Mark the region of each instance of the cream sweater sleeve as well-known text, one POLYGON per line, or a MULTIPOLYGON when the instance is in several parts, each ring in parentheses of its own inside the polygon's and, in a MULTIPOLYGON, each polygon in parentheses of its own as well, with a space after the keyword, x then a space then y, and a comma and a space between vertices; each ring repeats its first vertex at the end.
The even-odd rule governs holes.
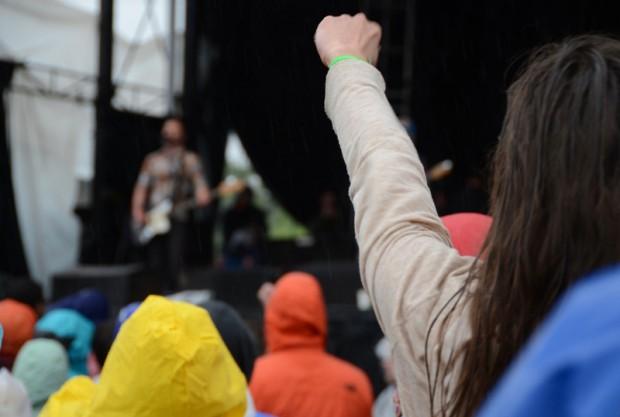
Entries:
MULTIPOLYGON (((392 110, 384 93, 385 85, 379 70, 366 63, 352 60, 339 63, 329 70, 326 83, 325 108, 338 138, 351 182, 350 195, 355 211, 355 228, 359 251, 360 270, 363 283, 369 294, 379 323, 392 344, 397 363, 397 374, 402 402, 404 394, 417 401, 416 407, 425 408, 424 398, 428 399, 426 379, 424 368, 424 343, 430 323, 462 285, 471 265, 472 258, 461 257, 451 246, 448 234, 436 212, 426 180, 425 172, 413 144, 392 110)), ((404 404, 405 415, 415 416, 427 414, 413 408, 414 404, 404 404)))

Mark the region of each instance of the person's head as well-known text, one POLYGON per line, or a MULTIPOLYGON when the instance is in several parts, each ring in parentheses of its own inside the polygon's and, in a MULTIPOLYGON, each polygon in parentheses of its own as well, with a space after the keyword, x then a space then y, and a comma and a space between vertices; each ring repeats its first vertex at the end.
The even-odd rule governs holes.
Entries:
POLYGON ((185 143, 185 127, 183 122, 181 118, 177 117, 171 117, 166 119, 162 127, 161 134, 164 141, 167 145, 176 146, 183 146, 185 143))
POLYGON ((183 302, 176 302, 157 296, 149 296, 123 325, 112 346, 97 384, 84 376, 70 379, 61 389, 51 396, 41 413, 41 417, 72 417, 85 416, 112 417, 120 415, 139 417, 194 416, 215 417, 243 417, 247 406, 247 385, 245 379, 217 331, 206 310, 183 302))
MULTIPOLYGON (((246 380, 250 380, 257 354, 256 347, 256 342, 254 336, 240 315, 233 307, 222 301, 216 300, 208 300, 197 305, 207 311, 211 319, 216 327, 226 346, 240 369, 246 377, 246 380)), ((117 335, 123 325, 135 312, 139 308, 141 303, 135 302, 126 306, 120 310, 114 327, 113 336, 117 335)))
POLYGON ((48 310, 52 310, 62 308, 76 311, 89 320, 97 324, 106 321, 110 316, 110 308, 108 299, 102 292, 95 289, 84 289, 65 297, 57 301, 49 306, 48 310))
POLYGON ((0 350, 0 366, 4 365, 10 368, 19 350, 25 343, 33 337, 37 318, 35 311, 30 306, 11 299, 0 300, 0 322, 4 331, 4 336, 2 346, 0 350))
POLYGON ((248 381, 250 381, 257 354, 256 343, 254 336, 237 311, 229 305, 221 301, 215 300, 210 300, 199 305, 207 310, 223 340, 236 362, 248 381))
POLYGON ((235 207, 239 209, 244 209, 248 207, 252 204, 254 196, 254 191, 247 185, 239 194, 237 198, 235 203, 235 207))
POLYGON ((49 312, 38 321, 36 328, 38 334, 45 334, 50 333, 60 340, 67 344, 71 376, 80 375, 88 375, 87 360, 92 349, 92 345, 95 329, 95 325, 90 321, 77 312, 69 309, 56 309, 49 312))
POLYGON ((21 382, 12 376, 8 370, 4 368, 0 368, 0 417, 31 417, 32 411, 28 397, 25 389, 21 382))
POLYGON ((25 278, 20 279, 13 279, 8 281, 6 285, 6 297, 20 302, 29 306, 34 309, 39 317, 45 313, 45 302, 41 285, 32 280, 25 278))
POLYGON ((441 219, 450 236, 453 247, 463 256, 470 256, 474 257, 478 256, 486 238, 493 219, 489 216, 477 213, 456 213, 450 215, 442 216, 441 219))
POLYGON ((324 218, 329 218, 338 217, 339 213, 338 203, 336 194, 332 191, 326 191, 321 194, 320 199, 320 216, 324 218))
POLYGON ((69 374, 69 365, 67 353, 63 345, 57 341, 52 339, 39 338, 29 341, 22 347, 17 356, 13 368, 13 375, 24 384, 33 408, 36 413, 44 405, 50 395, 57 391, 67 379, 69 374))
POLYGON ((325 303, 320 285, 316 278, 309 274, 301 272, 292 272, 284 275, 276 282, 273 292, 265 306, 265 336, 268 352, 272 352, 301 347, 324 349, 327 335, 327 316, 325 303))
POLYGON ((452 406, 452 416, 471 416, 495 382, 562 292, 572 283, 592 270, 620 260, 620 41, 598 36, 583 36, 546 47, 534 55, 524 71, 508 90, 507 112, 494 159, 494 177, 491 198, 491 213, 494 220, 483 249, 486 260, 480 263, 469 277, 472 336, 461 356, 462 366, 452 406))

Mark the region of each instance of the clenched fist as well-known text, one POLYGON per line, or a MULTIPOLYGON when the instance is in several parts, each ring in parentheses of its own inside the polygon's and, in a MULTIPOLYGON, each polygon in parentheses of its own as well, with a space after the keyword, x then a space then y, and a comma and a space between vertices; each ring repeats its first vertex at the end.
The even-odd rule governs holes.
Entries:
POLYGON ((354 16, 347 15, 333 16, 328 16, 323 19, 318 26, 315 33, 315 44, 320 57, 323 63, 328 66, 333 58, 343 55, 354 55, 375 65, 377 61, 380 49, 381 31, 380 25, 375 22, 369 21, 363 13, 359 13, 354 16))

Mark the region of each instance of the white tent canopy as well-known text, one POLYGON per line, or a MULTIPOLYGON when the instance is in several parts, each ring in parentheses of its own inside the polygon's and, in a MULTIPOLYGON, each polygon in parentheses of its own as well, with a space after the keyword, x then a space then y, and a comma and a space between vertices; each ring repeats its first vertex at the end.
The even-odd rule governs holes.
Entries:
MULTIPOLYGON (((0 4, 0 58, 26 64, 27 71, 31 66, 30 77, 41 84, 45 84, 43 69, 65 70, 94 82, 97 75, 98 57, 98 0, 3 0, 0 4)), ((113 77, 117 92, 113 102, 118 109, 158 116, 165 114, 169 63, 168 49, 169 31, 168 19, 170 0, 126 0, 115 2, 113 77), (141 100, 134 100, 137 95, 146 96, 141 100)), ((183 22, 183 1, 176 1, 177 6, 176 21, 176 46, 182 46, 183 22)), ((181 81, 182 48, 177 47, 175 55, 175 89, 179 89, 181 81)), ((91 101, 97 92, 92 85, 90 92, 84 98, 91 101)))
MULTIPOLYGON (((1 0, 0 5, 0 59, 21 63, 14 75, 11 86, 4 98, 7 110, 8 129, 13 179, 19 223, 28 264, 32 276, 44 285, 48 294, 50 289, 49 279, 55 272, 73 266, 77 261, 79 245, 79 224, 72 212, 76 199, 78 181, 92 179, 93 173, 95 120, 93 102, 96 96, 96 82, 98 63, 98 0, 1 0)), ((116 87, 113 105, 116 109, 162 117, 167 111, 167 94, 169 61, 168 52, 170 0, 124 0, 115 2, 113 81, 116 87)), ((184 1, 178 0, 175 45, 182 38, 184 1)), ((175 90, 180 86, 181 65, 176 65, 175 90)), ((176 47, 175 63, 181 63, 182 48, 176 47)))

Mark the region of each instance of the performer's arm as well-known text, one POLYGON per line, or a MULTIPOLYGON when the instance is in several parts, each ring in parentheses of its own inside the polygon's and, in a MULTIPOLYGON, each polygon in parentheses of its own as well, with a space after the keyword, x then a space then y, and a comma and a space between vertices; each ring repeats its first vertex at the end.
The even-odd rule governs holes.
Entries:
POLYGON ((131 207, 132 209, 132 218, 135 223, 142 224, 145 222, 145 205, 147 197, 150 180, 149 165, 149 159, 147 158, 143 164, 133 191, 131 207))
POLYGON ((211 200, 211 192, 205 180, 202 165, 197 155, 193 154, 190 154, 189 158, 190 173, 194 188, 194 197, 198 206, 206 206, 211 200))

